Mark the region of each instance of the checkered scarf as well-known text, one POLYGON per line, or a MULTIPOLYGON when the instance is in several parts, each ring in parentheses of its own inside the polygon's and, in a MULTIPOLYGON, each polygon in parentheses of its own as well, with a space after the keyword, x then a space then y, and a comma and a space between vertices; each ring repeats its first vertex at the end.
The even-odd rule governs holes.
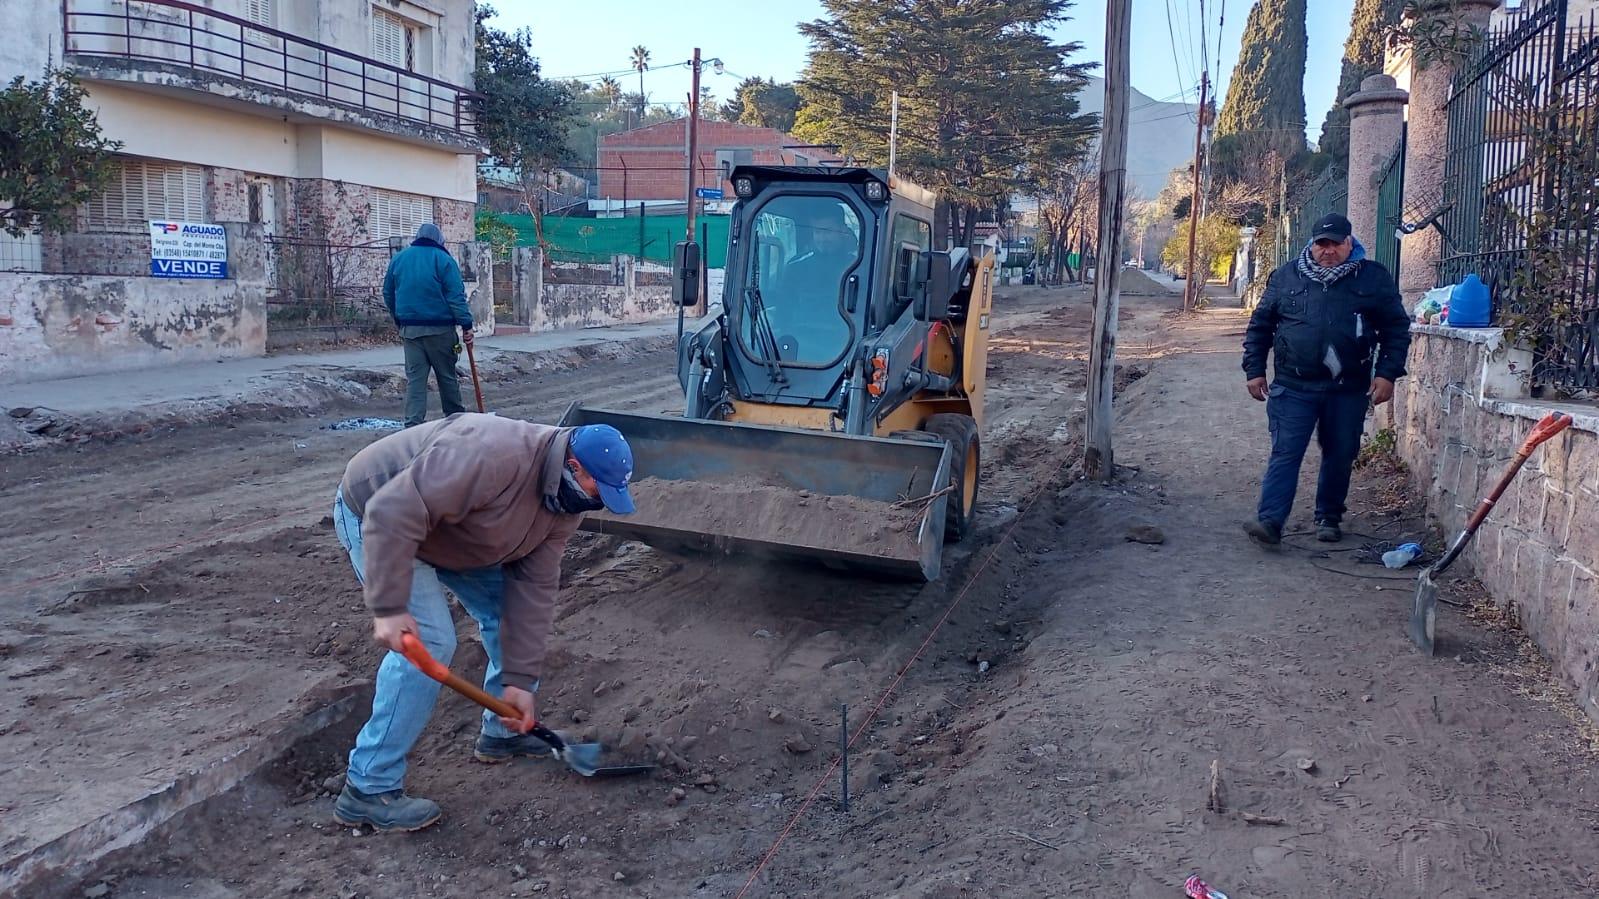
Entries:
POLYGON ((1327 287, 1346 277, 1355 273, 1359 268, 1361 260, 1360 254, 1353 253, 1345 262, 1330 268, 1321 266, 1315 262, 1311 252, 1311 246, 1307 245, 1302 251, 1297 260, 1297 270, 1305 277, 1327 287))

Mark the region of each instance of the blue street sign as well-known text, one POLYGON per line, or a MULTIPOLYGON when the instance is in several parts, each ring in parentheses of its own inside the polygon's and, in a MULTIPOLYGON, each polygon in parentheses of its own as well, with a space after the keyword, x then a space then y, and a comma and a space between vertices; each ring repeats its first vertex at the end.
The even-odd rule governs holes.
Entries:
POLYGON ((723 199, 724 193, 721 188, 713 188, 701 187, 696 189, 695 193, 698 198, 708 200, 719 200, 723 199))

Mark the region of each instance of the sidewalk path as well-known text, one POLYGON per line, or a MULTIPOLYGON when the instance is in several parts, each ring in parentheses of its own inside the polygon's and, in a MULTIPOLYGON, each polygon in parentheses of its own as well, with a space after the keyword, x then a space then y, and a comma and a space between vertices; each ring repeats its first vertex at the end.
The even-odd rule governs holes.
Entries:
MULTIPOLYGON (((0 385, 0 410, 11 413, 0 418, 0 452, 50 437, 89 432, 106 435, 142 429, 154 421, 191 423, 214 419, 246 406, 258 412, 277 410, 309 411, 341 399, 365 399, 374 388, 403 389, 402 349, 398 344, 375 347, 194 363, 60 379, 0 385)), ((670 339, 676 330, 675 318, 650 323, 483 338, 477 343, 478 362, 486 377, 505 367, 523 370, 566 361, 587 350, 670 339), (517 356, 533 356, 533 365, 513 364, 517 356)))

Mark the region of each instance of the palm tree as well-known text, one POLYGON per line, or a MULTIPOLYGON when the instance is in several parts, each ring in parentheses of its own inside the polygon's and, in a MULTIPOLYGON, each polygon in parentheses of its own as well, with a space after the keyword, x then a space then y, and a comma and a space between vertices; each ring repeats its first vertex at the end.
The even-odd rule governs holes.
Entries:
POLYGON ((649 68, 650 52, 642 44, 632 48, 632 66, 639 74, 639 93, 638 122, 642 125, 645 109, 644 81, 643 74, 649 68))
POLYGON ((600 80, 600 92, 613 108, 621 97, 621 89, 620 84, 614 77, 606 76, 600 80))

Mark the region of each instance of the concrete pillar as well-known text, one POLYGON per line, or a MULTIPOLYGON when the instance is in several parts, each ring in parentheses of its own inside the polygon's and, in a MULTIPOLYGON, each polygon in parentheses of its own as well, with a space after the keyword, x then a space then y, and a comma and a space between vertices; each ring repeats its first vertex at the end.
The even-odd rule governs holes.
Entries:
MULTIPOLYGON (((1444 200, 1444 168, 1448 150, 1448 123, 1447 102, 1456 65, 1452 59, 1441 59, 1413 70, 1410 86, 1408 118, 1409 122, 1403 207, 1409 217, 1427 216, 1437 210, 1444 200)), ((1406 300, 1413 300, 1435 285, 1437 270, 1444 249, 1441 235, 1433 227, 1406 236, 1401 243, 1400 290, 1406 300)), ((1485 31, 1491 14, 1500 5, 1497 0, 1435 0, 1421 6, 1420 15, 1457 17, 1461 25, 1485 31)))
POLYGON ((1240 244, 1235 257, 1234 274, 1234 295, 1241 298, 1246 294, 1252 281, 1253 271, 1254 244, 1257 233, 1256 227, 1247 226, 1240 228, 1240 244))
POLYGON ((1347 191, 1348 215, 1355 236, 1370 248, 1378 237, 1379 227, 1391 232, 1393 225, 1377 222, 1378 182, 1385 165, 1399 144, 1404 125, 1404 107, 1410 97, 1406 91, 1398 89, 1393 78, 1383 73, 1364 78, 1360 90, 1346 98, 1343 104, 1348 111, 1350 124, 1347 191))

